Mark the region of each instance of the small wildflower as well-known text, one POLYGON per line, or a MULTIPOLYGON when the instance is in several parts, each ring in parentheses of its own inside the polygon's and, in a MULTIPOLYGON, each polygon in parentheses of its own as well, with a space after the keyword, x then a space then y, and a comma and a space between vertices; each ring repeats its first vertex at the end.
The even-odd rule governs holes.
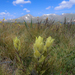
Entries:
POLYGON ((19 50, 20 50, 20 46, 21 48, 20 44, 20 40, 16 37, 17 38, 13 39, 14 47, 19 50))
POLYGON ((1 21, 0 21, 1 24, 3 22, 1 21))
POLYGON ((5 19, 4 17, 3 22, 5 19))
POLYGON ((40 53, 43 53, 43 49, 42 51, 44 45, 43 40, 44 39, 39 36, 38 39, 36 36, 36 40, 33 47, 34 47, 34 50, 38 49, 40 53))
POLYGON ((60 24, 61 26, 61 23, 60 24))
POLYGON ((20 24, 16 24, 19 26, 20 26, 20 24))
POLYGON ((17 23, 17 21, 14 22, 17 23))

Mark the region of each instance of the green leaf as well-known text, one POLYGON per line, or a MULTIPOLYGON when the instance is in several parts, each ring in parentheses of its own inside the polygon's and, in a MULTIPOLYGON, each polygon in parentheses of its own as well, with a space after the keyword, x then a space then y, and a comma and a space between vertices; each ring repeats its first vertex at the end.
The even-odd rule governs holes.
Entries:
POLYGON ((32 18, 31 20, 31 29, 32 27, 32 18))
POLYGON ((43 75, 44 74, 46 70, 41 71, 41 74, 39 75, 43 75))
POLYGON ((25 21, 24 19, 25 25, 28 30, 28 26, 26 22, 25 21))
POLYGON ((18 55, 16 53, 16 56, 19 62, 20 62, 20 59, 18 55))

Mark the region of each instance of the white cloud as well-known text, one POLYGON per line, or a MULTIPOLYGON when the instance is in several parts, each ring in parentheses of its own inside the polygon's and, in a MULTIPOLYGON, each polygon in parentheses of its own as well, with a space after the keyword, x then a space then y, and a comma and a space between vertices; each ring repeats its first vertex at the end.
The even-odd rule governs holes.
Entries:
POLYGON ((65 13, 62 13, 63 16, 65 13))
POLYGON ((50 6, 45 9, 50 9, 52 7, 50 6))
POLYGON ((57 14, 43 14, 43 16, 55 15, 57 14))
POLYGON ((23 5, 19 5, 22 7, 23 7, 23 5))
POLYGON ((25 12, 29 12, 31 11, 26 8, 22 9, 27 11, 25 12))
POLYGON ((27 10, 25 7, 23 10, 27 10))
POLYGON ((5 10, 5 12, 0 12, 0 17, 3 17, 1 18, 6 17, 10 17, 8 18, 12 17, 10 18, 15 18, 15 16, 10 14, 10 13, 5 10))
POLYGON ((26 10, 26 12, 30 12, 30 10, 26 10))
POLYGON ((22 0, 15 0, 17 1, 13 1, 13 5, 17 6, 16 5, 16 4, 20 4, 31 3, 31 1, 30 0, 26 1, 22 0))
POLYGON ((55 10, 58 10, 66 8, 70 8, 75 4, 75 0, 70 0, 68 1, 63 1, 58 5, 60 6, 55 7, 55 10))
POLYGON ((9 15, 11 13, 7 12, 1 12, 0 15, 9 15))

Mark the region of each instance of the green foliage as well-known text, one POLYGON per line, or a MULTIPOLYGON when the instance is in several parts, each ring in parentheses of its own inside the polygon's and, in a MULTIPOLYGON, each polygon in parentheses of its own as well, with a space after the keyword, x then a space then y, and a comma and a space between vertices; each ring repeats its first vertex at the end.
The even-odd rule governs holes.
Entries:
POLYGON ((1 67, 0 68, 0 75, 3 75, 1 67))
POLYGON ((26 22, 24 20, 26 28, 28 29, 28 26, 26 22))
POLYGON ((31 29, 32 27, 32 18, 31 20, 31 29))

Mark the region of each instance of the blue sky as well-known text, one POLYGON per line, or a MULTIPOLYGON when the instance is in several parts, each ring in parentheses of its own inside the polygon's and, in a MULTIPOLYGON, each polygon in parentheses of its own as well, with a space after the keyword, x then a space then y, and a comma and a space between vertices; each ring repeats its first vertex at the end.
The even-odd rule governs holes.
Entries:
POLYGON ((63 13, 75 13, 75 0, 0 0, 0 19, 4 19, 2 18, 5 17, 5 19, 13 19, 18 18, 27 14, 30 14, 36 17, 38 16, 42 16, 44 14, 54 14, 61 15, 63 13))

